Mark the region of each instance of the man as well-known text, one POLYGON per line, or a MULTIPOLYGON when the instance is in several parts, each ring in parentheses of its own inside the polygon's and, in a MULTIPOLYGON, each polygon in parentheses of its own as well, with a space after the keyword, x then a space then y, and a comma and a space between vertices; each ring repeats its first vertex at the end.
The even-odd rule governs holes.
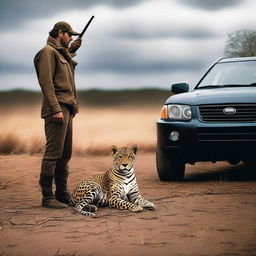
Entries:
POLYGON ((76 50, 81 46, 81 39, 76 40, 70 44, 72 40, 72 35, 79 35, 79 33, 75 32, 69 24, 65 22, 57 22, 49 33, 46 46, 37 53, 34 59, 34 63, 38 79, 43 95, 43 99, 41 111, 41 117, 44 118, 45 124, 46 147, 41 166, 41 170, 39 183, 42 191, 42 206, 49 208, 66 208, 70 198, 67 188, 68 168, 68 163, 71 157, 72 151, 72 120, 74 116, 78 111, 78 103, 74 78, 74 70, 77 63, 71 59, 75 56, 76 50), (55 180, 56 188, 55 195, 52 188, 53 180, 55 180))

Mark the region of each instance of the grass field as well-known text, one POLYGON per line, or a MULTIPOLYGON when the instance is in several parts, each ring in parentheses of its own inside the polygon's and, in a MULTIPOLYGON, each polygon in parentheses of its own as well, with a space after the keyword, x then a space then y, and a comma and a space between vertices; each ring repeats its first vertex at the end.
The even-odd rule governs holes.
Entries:
MULTIPOLYGON (((102 91, 99 96, 96 92, 94 99, 90 98, 90 104, 81 104, 80 111, 78 115, 74 118, 74 140, 73 144, 74 154, 108 154, 110 150, 111 145, 115 144, 118 146, 131 146, 136 143, 142 151, 154 151, 156 140, 156 127, 155 122, 161 109, 162 101, 159 97, 155 96, 155 101, 152 100, 153 94, 141 93, 140 97, 136 94, 131 93, 125 96, 122 92, 113 95, 109 93, 108 97, 105 96, 105 102, 102 91), (144 104, 139 98, 151 98, 144 104)), ((15 97, 4 97, 5 105, 1 99, 2 106, 0 103, 2 110, 0 114, 0 154, 21 153, 27 153, 34 154, 43 152, 45 142, 43 126, 44 122, 40 117, 40 100, 37 93, 35 97, 25 95, 17 97, 15 102, 15 97), (26 100, 25 96, 32 97, 26 100)))

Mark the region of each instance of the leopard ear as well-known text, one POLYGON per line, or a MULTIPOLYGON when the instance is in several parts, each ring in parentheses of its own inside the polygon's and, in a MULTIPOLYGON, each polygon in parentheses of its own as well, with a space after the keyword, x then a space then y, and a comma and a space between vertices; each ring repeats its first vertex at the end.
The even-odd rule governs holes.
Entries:
POLYGON ((132 146, 132 151, 134 152, 135 156, 138 150, 138 146, 136 144, 132 146))
POLYGON ((112 150, 112 154, 115 155, 117 151, 117 147, 114 145, 112 145, 111 150, 112 150))

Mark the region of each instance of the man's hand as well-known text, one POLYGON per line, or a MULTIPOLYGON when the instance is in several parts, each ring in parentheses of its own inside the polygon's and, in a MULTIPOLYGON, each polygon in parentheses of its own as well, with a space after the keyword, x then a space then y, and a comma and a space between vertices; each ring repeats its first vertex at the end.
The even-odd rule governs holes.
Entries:
POLYGON ((64 119, 63 112, 59 112, 54 114, 53 115, 53 122, 60 124, 63 123, 64 119))
POLYGON ((70 53, 74 53, 78 50, 81 45, 82 40, 79 38, 73 41, 68 49, 68 50, 70 53))

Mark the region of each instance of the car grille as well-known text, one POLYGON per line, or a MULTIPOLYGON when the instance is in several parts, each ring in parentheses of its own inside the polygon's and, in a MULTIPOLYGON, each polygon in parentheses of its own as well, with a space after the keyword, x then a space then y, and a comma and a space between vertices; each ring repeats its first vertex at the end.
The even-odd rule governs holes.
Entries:
POLYGON ((202 128, 197 128, 197 137, 198 141, 202 142, 219 141, 225 142, 232 141, 256 141, 256 127, 206 127, 202 128))
POLYGON ((213 105, 200 105, 199 108, 200 119, 205 122, 251 122, 256 121, 256 104, 218 104, 213 105), (228 108, 227 112, 231 108, 233 109, 235 113, 228 113, 224 113, 224 109, 226 109, 228 108))

